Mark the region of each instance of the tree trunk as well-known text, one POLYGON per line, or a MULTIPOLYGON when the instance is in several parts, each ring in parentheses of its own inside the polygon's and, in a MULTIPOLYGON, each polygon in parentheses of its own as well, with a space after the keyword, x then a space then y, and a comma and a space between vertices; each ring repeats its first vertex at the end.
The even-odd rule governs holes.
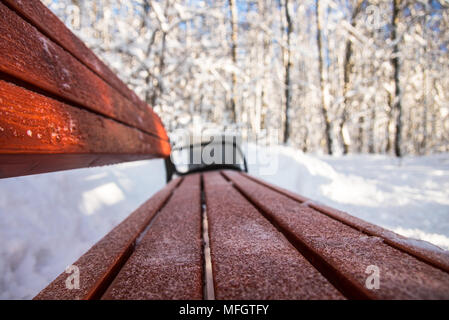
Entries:
POLYGON ((368 151, 370 154, 374 154, 375 152, 375 125, 376 111, 375 106, 373 106, 371 112, 371 116, 369 120, 370 120, 369 126, 369 130, 368 151))
MULTIPOLYGON (((344 74, 343 97, 344 101, 343 103, 343 107, 339 129, 340 138, 342 143, 343 150, 343 154, 347 154, 349 151, 349 144, 344 135, 344 128, 347 118, 347 111, 349 104, 348 93, 350 85, 350 78, 349 80, 351 69, 351 57, 353 52, 352 49, 352 41, 348 38, 346 41, 344 59, 344 63, 343 70, 344 74)), ((362 4, 363 4, 364 0, 357 0, 356 4, 352 13, 350 23, 353 28, 355 27, 357 15, 360 13, 362 4)))
POLYGON ((400 4, 400 0, 393 0, 392 17, 392 26, 391 39, 394 44, 393 47, 393 55, 391 59, 391 63, 394 71, 394 90, 393 109, 395 113, 395 130, 394 149, 396 157, 401 157, 402 155, 401 151, 402 135, 402 116, 401 95, 401 91, 399 77, 399 73, 400 69, 398 53, 399 54, 398 46, 397 31, 400 10, 399 8, 400 4))
POLYGON ((362 153, 364 150, 364 130, 365 122, 365 118, 363 115, 359 117, 358 122, 358 153, 362 153))
POLYGON ((331 128, 331 124, 329 119, 327 102, 325 95, 325 86, 324 69, 323 52, 321 40, 322 36, 321 34, 322 30, 320 14, 320 0, 317 0, 315 8, 316 18, 317 34, 316 38, 318 51, 319 75, 320 88, 321 94, 321 111, 325 127, 325 131, 324 131, 326 142, 326 147, 328 155, 332 155, 332 147, 331 128))
POLYGON ((283 140, 284 144, 288 142, 290 133, 289 130, 289 115, 291 99, 291 82, 290 78, 291 60, 290 40, 291 36, 292 28, 292 22, 288 7, 289 1, 285 0, 284 7, 285 16, 287 25, 286 26, 287 44, 285 68, 284 90, 285 94, 285 116, 284 133, 283 140))
MULTIPOLYGON (((150 105, 154 108, 157 104, 158 100, 162 95, 164 90, 163 79, 163 75, 165 68, 165 59, 167 44, 167 31, 161 27, 160 32, 162 33, 161 40, 161 49, 159 54, 158 69, 158 77, 154 80, 156 80, 156 84, 149 98, 148 97, 150 105)), ((147 55, 149 55, 151 51, 151 47, 155 40, 152 38, 156 36, 156 29, 147 47, 147 55)), ((168 11, 170 7, 170 1, 166 0, 164 11, 163 13, 166 18, 168 15, 168 11)))
MULTIPOLYGON (((237 9, 235 0, 228 0, 228 3, 231 16, 231 57, 234 67, 238 66, 237 65, 237 36, 238 32, 237 27, 237 9)), ((237 77, 235 71, 232 71, 231 90, 230 109, 231 119, 233 123, 236 123, 236 101, 237 91, 236 93, 237 77)))
POLYGON ((387 98, 388 100, 388 104, 390 107, 390 108, 387 113, 387 122, 385 130, 385 141, 386 139, 385 153, 390 154, 391 152, 391 146, 390 131, 390 127, 392 120, 392 112, 393 114, 392 107, 392 103, 393 99, 392 97, 392 93, 388 92, 387 98))
MULTIPOLYGON (((427 154, 427 134, 428 128, 427 130, 428 114, 428 101, 427 97, 428 85, 428 75, 427 71, 429 66, 428 67, 427 50, 427 43, 423 46, 423 81, 422 85, 423 89, 423 104, 422 127, 422 138, 420 142, 420 154, 427 154)), ((427 26, 426 25, 427 20, 428 19, 424 18, 422 24, 422 36, 427 42, 426 31, 427 26)))

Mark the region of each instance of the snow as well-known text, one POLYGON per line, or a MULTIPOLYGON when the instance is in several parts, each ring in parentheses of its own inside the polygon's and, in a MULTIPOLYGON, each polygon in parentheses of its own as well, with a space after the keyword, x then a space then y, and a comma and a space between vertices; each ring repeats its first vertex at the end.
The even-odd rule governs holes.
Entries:
POLYGON ((0 299, 30 299, 86 251, 103 236, 153 194, 165 185, 165 171, 162 159, 127 163, 111 166, 74 170, 0 180, 0 264, 0 299))
MULTIPOLYGON (((74 170, 0 180, 0 294, 0 299, 30 299, 36 294, 104 235, 165 184, 165 173, 162 160, 148 160, 96 168, 74 170)), ((307 155, 287 147, 257 148, 250 144, 248 161, 250 173, 270 182, 406 236, 428 241, 444 249, 449 249, 449 154, 420 157, 408 157, 401 160, 385 156, 357 155, 342 157, 332 157, 317 155, 307 155)), ((427 245, 420 241, 410 240, 421 246, 427 245)))
MULTIPOLYGON (((444 249, 449 250, 449 154, 444 154, 421 157, 408 157, 400 159, 379 155, 355 155, 336 157, 310 155, 285 147, 274 147, 264 153, 263 157, 273 160, 267 163, 277 162, 275 173, 260 173, 260 165, 249 165, 249 172, 267 181, 300 194, 313 200, 341 210, 402 235, 430 242, 444 249)), ((255 148, 250 145, 250 150, 255 148)))

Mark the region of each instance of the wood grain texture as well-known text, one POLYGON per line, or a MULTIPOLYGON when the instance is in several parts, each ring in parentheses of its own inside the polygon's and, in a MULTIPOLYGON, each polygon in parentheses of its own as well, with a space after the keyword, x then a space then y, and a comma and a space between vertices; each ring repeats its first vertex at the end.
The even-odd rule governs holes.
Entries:
POLYGON ((185 177, 179 187, 174 191, 173 195, 155 218, 148 230, 137 245, 135 250, 105 293, 102 298, 108 300, 167 299, 179 299, 190 300, 203 298, 203 260, 201 226, 201 191, 199 174, 192 174, 185 177))
POLYGON ((131 102, 78 60, 31 25, 2 3, 0 3, 0 54, 0 71, 59 97, 77 106, 88 109, 156 136, 164 140, 168 139, 160 119, 148 105, 144 108, 139 104, 131 102))
POLYGON ((208 172, 203 174, 206 208, 209 224, 209 234, 211 250, 212 266, 215 288, 215 298, 220 299, 254 300, 275 299, 345 299, 342 295, 304 258, 270 222, 263 217, 253 205, 249 202, 227 181, 217 172, 208 172))
POLYGON ((306 205, 326 215, 358 230, 366 234, 384 239, 384 242, 397 249, 403 251, 440 269, 449 273, 449 253, 446 251, 430 243, 420 240, 410 239, 360 219, 342 211, 326 206, 282 188, 270 184, 245 173, 241 173, 246 177, 256 182, 280 193, 285 195, 290 198, 306 205))
POLYGON ((365 234, 306 205, 301 205, 296 201, 250 179, 239 173, 228 171, 224 175, 233 182, 234 186, 252 202, 275 225, 281 230, 306 258, 336 287, 349 298, 376 299, 449 299, 449 274, 388 245, 381 238, 365 234), (368 266, 375 266, 379 269, 380 285, 378 289, 372 290, 367 288, 365 284, 368 276, 366 272, 368 266))
POLYGON ((65 282, 69 274, 63 272, 34 298, 36 300, 47 300, 51 299, 66 300, 87 300, 100 298, 101 296, 134 249, 135 243, 138 237, 148 225, 156 214, 165 204, 173 192, 182 180, 178 179, 171 181, 167 186, 157 193, 134 212, 126 219, 98 242, 88 251, 75 262, 72 265, 79 267, 80 277, 80 289, 67 289, 65 282))
POLYGON ((82 109, 77 108, 28 90, 19 86, 0 80, 0 178, 60 170, 69 169, 160 157, 167 157, 170 152, 170 146, 168 142, 160 139, 136 129, 82 109))
POLYGON ((41 32, 60 46, 72 54, 76 58, 131 101, 143 108, 147 105, 138 98, 136 94, 125 85, 93 52, 75 35, 69 30, 60 19, 44 6, 41 1, 37 0, 18 1, 14 0, 4 0, 5 3, 22 15, 41 32))

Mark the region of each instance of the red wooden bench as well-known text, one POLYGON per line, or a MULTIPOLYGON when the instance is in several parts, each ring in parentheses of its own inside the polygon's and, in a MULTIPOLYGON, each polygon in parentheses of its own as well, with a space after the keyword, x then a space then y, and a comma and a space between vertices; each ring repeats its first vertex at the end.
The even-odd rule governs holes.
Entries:
MULTIPOLYGON (((70 274, 63 272, 34 298, 39 299, 449 299, 449 257, 447 252, 421 241, 411 240, 257 179, 245 173, 234 170, 216 170, 189 174, 174 179, 72 264, 79 270, 79 288, 67 284, 70 274)), ((0 178, 161 157, 168 158, 171 149, 166 133, 158 116, 131 91, 77 38, 48 10, 38 1, 1 0, 0 7, 0 178)))

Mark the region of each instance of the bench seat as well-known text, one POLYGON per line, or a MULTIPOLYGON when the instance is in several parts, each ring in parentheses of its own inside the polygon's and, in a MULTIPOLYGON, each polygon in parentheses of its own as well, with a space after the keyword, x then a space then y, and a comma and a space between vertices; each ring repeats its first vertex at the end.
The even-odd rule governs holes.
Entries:
POLYGON ((410 240, 336 210, 326 207, 238 171, 213 171, 200 174, 193 174, 173 180, 114 229, 73 264, 79 268, 80 289, 67 289, 65 283, 69 274, 64 272, 34 298, 37 299, 449 299, 449 256, 445 251, 429 244, 410 240), (379 269, 379 285, 377 289, 366 285, 370 272, 369 265, 379 269))

